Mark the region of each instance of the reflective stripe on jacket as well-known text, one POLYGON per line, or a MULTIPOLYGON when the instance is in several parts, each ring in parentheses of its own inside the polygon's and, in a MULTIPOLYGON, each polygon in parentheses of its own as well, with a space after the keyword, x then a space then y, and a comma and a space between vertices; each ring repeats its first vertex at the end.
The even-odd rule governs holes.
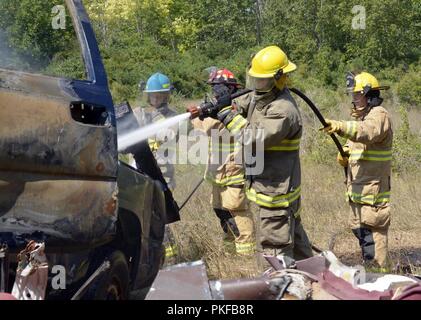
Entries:
POLYGON ((263 139, 264 145, 264 152, 263 157, 264 163, 263 172, 250 177, 246 191, 248 199, 263 207, 272 208, 284 208, 289 207, 300 198, 301 188, 301 174, 299 152, 300 141, 302 134, 302 119, 298 108, 288 89, 275 90, 260 96, 250 93, 235 100, 234 104, 239 112, 226 127, 233 133, 245 134, 252 139, 245 139, 245 145, 255 145, 259 139, 263 139))
POLYGON ((244 170, 242 164, 235 162, 235 155, 239 152, 241 152, 241 145, 235 142, 234 137, 225 127, 220 121, 212 118, 205 118, 203 121, 197 118, 191 121, 194 128, 206 133, 209 138, 208 159, 204 178, 211 183, 218 186, 241 185, 245 183, 244 170))

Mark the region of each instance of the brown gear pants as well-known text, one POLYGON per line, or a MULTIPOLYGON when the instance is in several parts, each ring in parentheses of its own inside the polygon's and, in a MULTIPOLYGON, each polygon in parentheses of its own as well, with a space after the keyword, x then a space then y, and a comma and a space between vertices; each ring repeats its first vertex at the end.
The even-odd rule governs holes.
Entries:
POLYGON ((213 208, 217 209, 228 210, 234 218, 236 224, 239 231, 239 236, 236 237, 233 232, 229 232, 224 240, 235 242, 236 253, 242 255, 248 255, 255 252, 255 234, 253 217, 249 209, 248 200, 246 199, 244 186, 213 186, 211 201, 213 208))
POLYGON ((383 206, 372 206, 349 202, 350 208, 349 224, 354 234, 359 241, 364 261, 369 261, 373 260, 381 267, 388 267, 388 231, 390 223, 390 206, 387 204, 383 206))
POLYGON ((310 242, 301 222, 301 218, 299 217, 300 201, 298 200, 291 206, 287 208, 267 208, 254 205, 258 214, 258 218, 259 224, 257 240, 257 251, 264 254, 276 256, 282 254, 290 257, 296 260, 304 259, 313 256, 310 242))

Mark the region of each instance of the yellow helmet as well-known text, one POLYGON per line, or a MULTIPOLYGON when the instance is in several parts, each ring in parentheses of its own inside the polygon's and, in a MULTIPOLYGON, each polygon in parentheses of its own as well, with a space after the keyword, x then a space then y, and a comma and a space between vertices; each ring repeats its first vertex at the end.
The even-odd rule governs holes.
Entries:
POLYGON ((346 80, 347 91, 350 93, 354 92, 355 93, 359 92, 365 94, 372 90, 385 90, 389 89, 389 86, 380 86, 378 80, 371 74, 366 72, 362 72, 357 75, 352 74, 350 71, 347 75, 346 80))
POLYGON ((283 74, 294 71, 297 68, 295 64, 288 60, 287 56, 279 47, 275 46, 268 46, 257 53, 253 58, 251 63, 251 67, 248 71, 248 75, 257 78, 267 78, 275 76, 281 70, 283 74))

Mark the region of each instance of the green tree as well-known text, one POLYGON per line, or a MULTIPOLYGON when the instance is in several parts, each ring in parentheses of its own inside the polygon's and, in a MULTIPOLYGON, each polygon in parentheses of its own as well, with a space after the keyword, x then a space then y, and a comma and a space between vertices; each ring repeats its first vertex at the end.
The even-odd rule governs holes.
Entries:
POLYGON ((0 28, 4 34, 4 40, 20 60, 28 63, 31 68, 36 70, 47 66, 51 61, 56 53, 65 51, 74 46, 75 36, 71 28, 65 29, 54 29, 51 24, 52 18, 52 8, 58 4, 65 4, 61 1, 45 0, 32 0, 10 1, 2 0, 0 3, 0 28), (70 41, 73 44, 69 45, 70 41))

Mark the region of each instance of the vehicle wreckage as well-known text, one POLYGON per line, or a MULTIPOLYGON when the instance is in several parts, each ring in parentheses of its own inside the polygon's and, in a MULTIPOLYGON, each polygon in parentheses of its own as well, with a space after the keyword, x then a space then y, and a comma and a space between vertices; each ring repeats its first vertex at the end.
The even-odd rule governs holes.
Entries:
POLYGON ((202 260, 173 266, 160 270, 146 297, 147 300, 421 300, 421 277, 412 275, 399 275, 368 273, 362 266, 350 267, 341 263, 331 251, 324 251, 311 258, 299 261, 290 261, 286 262, 280 257, 266 257, 272 267, 259 277, 248 279, 218 280, 210 281, 207 276, 205 265, 202 260))
POLYGON ((66 0, 66 7, 72 19, 86 70, 87 80, 70 79, 0 68, 0 230, 1 292, 14 292, 19 299, 127 299, 128 292, 148 287, 156 276, 163 258, 162 244, 165 224, 179 220, 178 208, 168 189, 147 143, 139 143, 134 151, 139 170, 118 161, 117 138, 117 120, 106 74, 92 26, 81 0, 66 0), (51 284, 53 266, 62 266, 66 271, 66 287, 55 289, 51 284), (100 272, 105 262, 109 263, 107 272, 100 272))

